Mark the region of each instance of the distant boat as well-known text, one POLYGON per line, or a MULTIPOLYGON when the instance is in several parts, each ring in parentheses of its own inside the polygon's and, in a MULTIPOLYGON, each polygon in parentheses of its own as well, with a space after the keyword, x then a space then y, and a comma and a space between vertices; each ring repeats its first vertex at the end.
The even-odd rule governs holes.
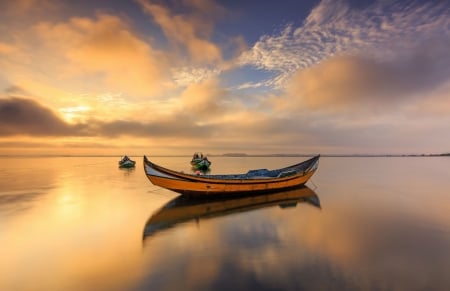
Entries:
POLYGON ((201 153, 195 152, 197 153, 194 153, 193 157, 190 163, 192 165, 193 169, 205 171, 208 170, 211 164, 211 163, 206 156, 205 156, 201 153))
POLYGON ((174 227, 179 224, 194 220, 215 218, 232 214, 240 213, 268 207, 277 206, 281 208, 294 207, 299 203, 306 203, 321 209, 319 198, 315 192, 308 187, 302 186, 290 190, 266 194, 217 199, 188 199, 183 196, 179 196, 165 204, 162 208, 153 213, 146 223, 143 233, 143 239, 170 228, 174 227))
POLYGON ((305 184, 317 169, 320 155, 317 155, 303 162, 283 168, 274 170, 261 169, 255 170, 251 170, 244 174, 210 175, 199 175, 187 174, 168 169, 155 164, 150 161, 144 155, 144 169, 148 178, 153 184, 187 196, 198 197, 209 197, 213 196, 257 193, 278 191, 299 186, 305 184))
POLYGON ((117 163, 119 164, 119 168, 131 168, 135 167, 135 164, 136 162, 132 160, 127 156, 125 156, 117 163))

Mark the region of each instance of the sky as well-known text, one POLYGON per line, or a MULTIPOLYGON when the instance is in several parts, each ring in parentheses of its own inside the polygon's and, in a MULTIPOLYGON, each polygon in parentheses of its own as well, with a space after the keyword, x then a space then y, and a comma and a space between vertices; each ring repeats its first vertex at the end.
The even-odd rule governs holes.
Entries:
POLYGON ((408 154, 450 153, 450 1, 355 1, 336 0, 306 1, 288 0, 272 1, 180 0, 176 1, 144 0, 127 1, 111 0, 75 1, 39 0, 0 1, 0 155, 190 155, 196 151, 212 154, 235 153, 260 154, 408 154))

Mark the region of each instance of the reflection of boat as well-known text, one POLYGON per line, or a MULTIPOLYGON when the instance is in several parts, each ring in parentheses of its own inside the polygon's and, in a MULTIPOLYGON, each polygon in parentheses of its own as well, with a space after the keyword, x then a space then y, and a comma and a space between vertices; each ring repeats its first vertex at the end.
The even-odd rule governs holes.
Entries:
POLYGON ((119 164, 119 168, 130 168, 135 167, 135 164, 136 162, 132 160, 127 156, 126 155, 117 163, 119 164))
POLYGON ((217 199, 189 199, 183 196, 179 196, 170 201, 154 213, 148 220, 145 226, 143 236, 144 239, 160 231, 171 228, 178 224, 194 220, 213 218, 238 213, 269 207, 277 205, 282 208, 294 207, 300 202, 305 202, 319 208, 321 207, 319 198, 315 192, 306 186, 301 186, 290 190, 266 194, 217 199))
POLYGON ((122 173, 125 175, 123 176, 128 176, 132 174, 136 169, 135 167, 130 167, 126 168, 122 167, 119 167, 119 170, 123 172, 122 173))
POLYGON ((157 165, 151 162, 144 155, 144 169, 149 180, 155 185, 189 196, 211 196, 222 194, 258 193, 263 192, 278 191, 299 186, 305 184, 318 168, 319 155, 301 163, 280 169, 272 170, 263 169, 251 170, 244 174, 212 175, 195 175, 174 171, 157 165))
POLYGON ((211 163, 205 155, 204 157, 202 153, 196 153, 198 152, 194 153, 193 157, 190 163, 192 165, 193 169, 206 171, 210 167, 211 163))

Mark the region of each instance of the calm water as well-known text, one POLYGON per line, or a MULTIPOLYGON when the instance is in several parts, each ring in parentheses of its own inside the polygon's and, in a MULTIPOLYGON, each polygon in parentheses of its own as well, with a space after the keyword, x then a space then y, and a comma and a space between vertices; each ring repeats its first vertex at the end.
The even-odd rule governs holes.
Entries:
MULTIPOLYGON (((240 201, 195 205, 171 201, 179 195, 154 186, 146 179, 142 166, 142 157, 137 158, 137 167, 133 170, 117 169, 118 158, 102 157, 64 158, 1 158, 0 181, 0 290, 408 290, 450 290, 450 158, 441 157, 401 158, 321 158, 318 172, 308 184, 309 190, 293 200, 290 193, 281 193, 263 198, 276 203, 240 201), (173 208, 160 209, 167 204, 173 208)), ((213 173, 241 172, 253 168, 275 168, 304 160, 304 158, 241 158, 211 157, 213 173)), ((178 170, 189 171, 189 157, 156 157, 153 161, 178 170)))

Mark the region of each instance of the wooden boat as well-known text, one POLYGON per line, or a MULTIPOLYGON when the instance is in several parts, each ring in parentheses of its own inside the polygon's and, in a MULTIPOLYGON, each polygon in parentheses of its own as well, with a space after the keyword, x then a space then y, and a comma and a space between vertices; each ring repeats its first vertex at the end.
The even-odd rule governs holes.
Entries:
POLYGON ((193 157, 190 163, 191 164, 193 169, 196 170, 200 170, 205 171, 210 168, 211 163, 205 155, 204 157, 202 153, 196 153, 198 152, 194 153, 193 157))
POLYGON ((189 199, 184 196, 179 196, 173 199, 151 215, 144 228, 143 235, 143 240, 157 233, 176 226, 176 225, 194 220, 198 222, 201 219, 208 219, 270 207, 277 206, 281 208, 296 207, 298 203, 306 203, 321 209, 319 197, 313 190, 306 186, 301 186, 293 189, 266 194, 233 197, 229 198, 201 199, 189 199))
POLYGON ((304 185, 315 172, 317 170, 320 154, 303 162, 283 168, 274 170, 261 169, 255 170, 251 170, 244 174, 210 175, 196 175, 179 172, 162 167, 151 162, 144 155, 144 169, 148 178, 153 184, 187 196, 198 197, 203 197, 223 195, 231 195, 278 191, 304 185))
POLYGON ((135 164, 136 162, 130 159, 126 156, 125 156, 117 163, 119 164, 119 168, 130 168, 135 167, 135 164))
POLYGON ((193 168, 193 169, 202 170, 204 171, 210 168, 211 162, 209 160, 205 159, 199 159, 197 160, 193 160, 192 159, 191 164, 193 168))
POLYGON ((194 167, 191 167, 191 172, 196 175, 205 175, 210 173, 211 172, 211 168, 202 169, 198 169, 194 167))

